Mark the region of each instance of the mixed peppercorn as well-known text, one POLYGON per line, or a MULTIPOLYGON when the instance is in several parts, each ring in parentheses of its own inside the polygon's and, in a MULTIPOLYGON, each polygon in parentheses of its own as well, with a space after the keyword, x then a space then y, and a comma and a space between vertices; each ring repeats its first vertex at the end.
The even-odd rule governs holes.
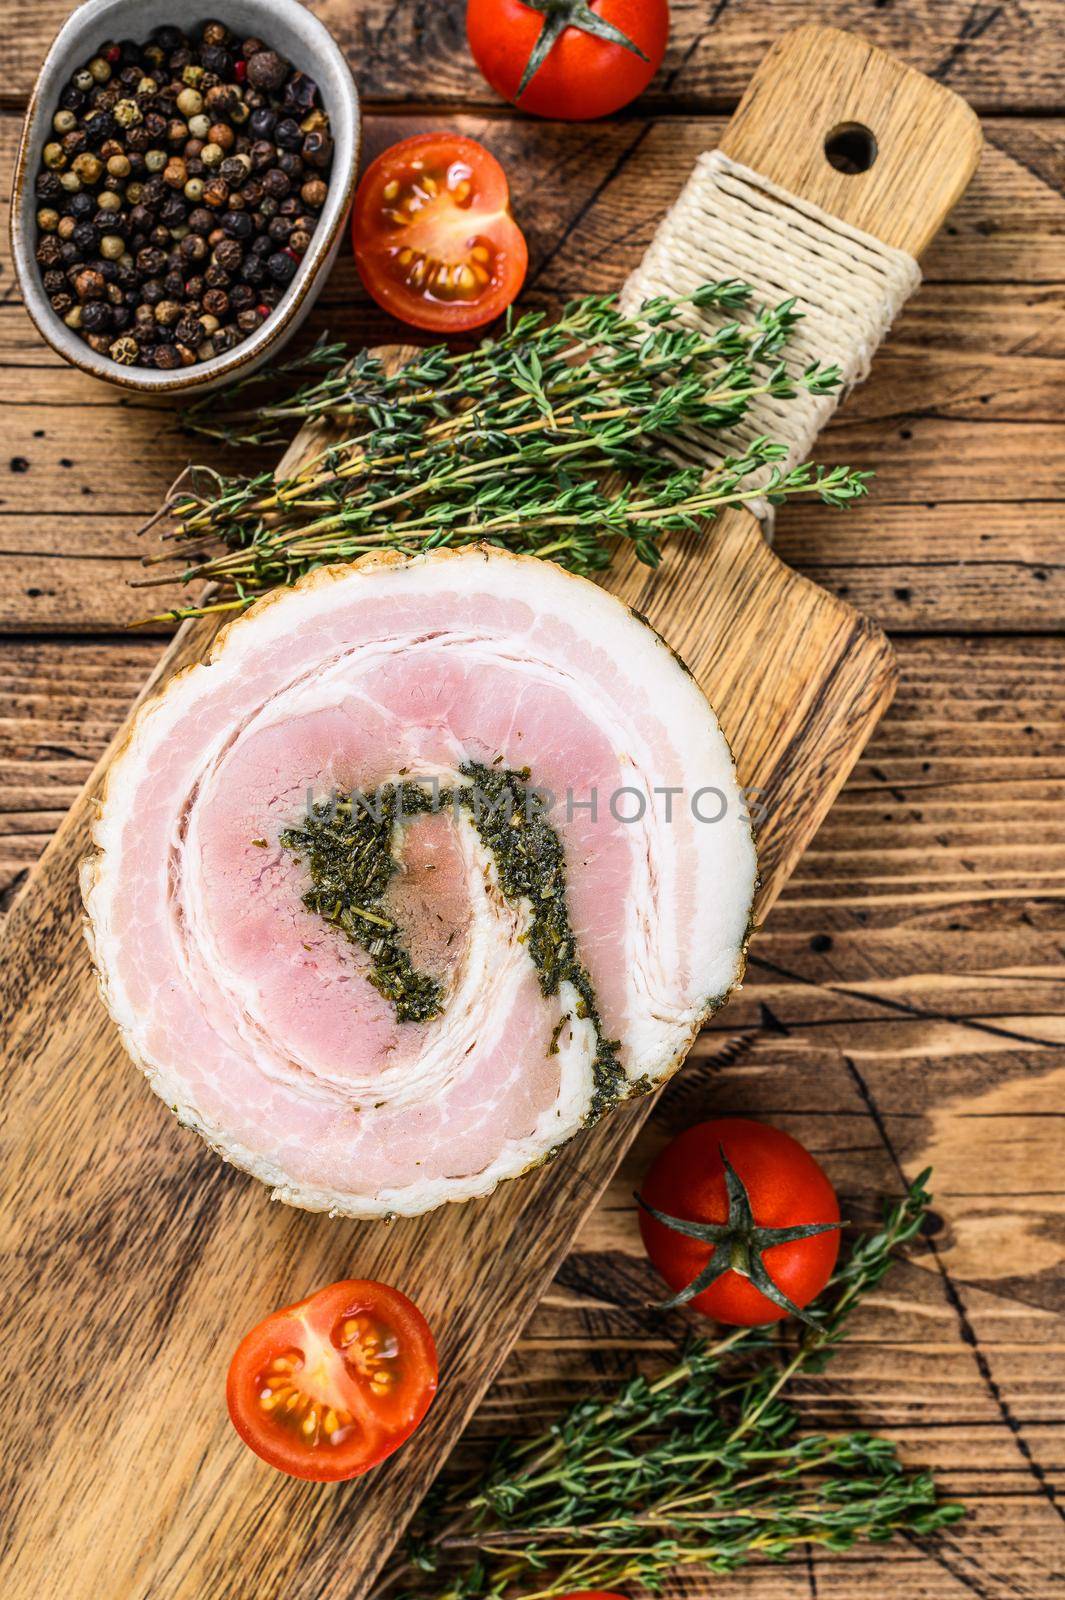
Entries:
POLYGON ((334 145, 316 84, 257 38, 237 39, 219 22, 209 21, 190 37, 176 27, 159 27, 146 45, 108 42, 64 87, 36 182, 38 240, 36 257, 52 309, 95 350, 122 364, 177 370, 225 353, 252 334, 278 305, 310 245, 327 193, 334 145))

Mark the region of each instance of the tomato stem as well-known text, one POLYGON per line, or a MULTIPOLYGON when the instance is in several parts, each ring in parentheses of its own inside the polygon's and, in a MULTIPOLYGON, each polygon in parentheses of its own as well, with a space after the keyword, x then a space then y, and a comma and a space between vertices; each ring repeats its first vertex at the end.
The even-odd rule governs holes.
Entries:
POLYGON ((729 1215, 724 1223, 690 1221, 665 1214, 646 1202, 638 1193, 635 1197, 638 1205, 656 1221, 675 1232, 712 1246, 708 1262, 692 1282, 677 1294, 661 1304, 660 1309, 673 1309, 689 1302, 730 1271, 748 1279, 771 1302, 816 1330, 819 1324, 790 1299, 771 1278, 763 1258, 763 1251, 776 1245, 795 1242, 840 1229, 843 1223, 801 1224, 783 1228, 760 1227, 756 1222, 747 1189, 725 1153, 723 1146, 719 1145, 719 1153, 724 1167, 729 1215))
POLYGON ((593 11, 586 0, 522 0, 528 8, 543 14, 545 21, 526 64, 515 99, 518 104, 536 75, 565 31, 571 27, 626 49, 643 61, 648 62, 650 58, 623 31, 593 11))

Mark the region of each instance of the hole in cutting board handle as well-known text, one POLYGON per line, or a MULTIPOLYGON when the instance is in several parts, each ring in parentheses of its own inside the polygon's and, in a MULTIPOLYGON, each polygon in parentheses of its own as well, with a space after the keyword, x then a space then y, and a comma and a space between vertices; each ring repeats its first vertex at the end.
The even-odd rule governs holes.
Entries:
POLYGON ((877 140, 871 130, 863 124, 851 122, 838 125, 825 139, 824 150, 826 159, 835 170, 848 175, 854 175, 866 172, 874 165, 878 154, 877 140))

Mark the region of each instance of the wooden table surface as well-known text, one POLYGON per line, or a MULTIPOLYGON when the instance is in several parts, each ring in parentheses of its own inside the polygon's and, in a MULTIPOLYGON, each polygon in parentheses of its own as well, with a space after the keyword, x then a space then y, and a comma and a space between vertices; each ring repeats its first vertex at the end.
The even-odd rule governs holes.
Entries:
MULTIPOLYGON (((809 1144, 855 1211, 933 1164, 937 1211, 927 1242, 877 1293, 825 1377, 808 1384, 804 1404, 813 1425, 859 1424, 895 1434, 909 1463, 934 1466, 946 1491, 968 1501, 972 1516, 932 1548, 907 1544, 753 1568, 712 1582, 714 1596, 773 1600, 975 1596, 1048 1600, 1065 1592, 1065 1288, 1065 915, 1065 513, 1065 4, 1060 0, 860 0, 819 6, 792 0, 676 0, 668 58, 647 97, 615 121, 575 128, 525 120, 498 106, 466 56, 460 0, 318 0, 313 7, 343 41, 368 103, 368 154, 411 132, 446 124, 482 138, 504 161, 532 255, 526 303, 554 308, 570 295, 619 286, 699 152, 711 145, 765 47, 786 27, 814 20, 856 29, 964 94, 983 118, 987 153, 970 191, 925 260, 925 285, 819 449, 819 458, 876 468, 873 497, 847 514, 789 507, 778 518, 777 549, 800 570, 874 616, 892 634, 903 675, 897 700, 756 944, 744 992, 707 1033, 574 1249, 459 1449, 471 1458, 499 1431, 535 1426, 577 1394, 666 1354, 673 1333, 643 1307, 655 1287, 639 1246, 629 1193, 670 1134, 709 1113, 751 1113, 783 1126, 809 1144)), ((160 638, 125 630, 143 608, 127 587, 141 552, 131 533, 189 457, 169 409, 129 399, 66 368, 42 344, 17 300, 4 231, 0 269, 0 528, 0 906, 8 906, 160 651, 160 638)), ((0 0, 0 165, 10 174, 22 108, 66 0, 0 0)), ((399 331, 369 304, 345 255, 325 292, 313 324, 356 342, 382 342, 399 331)), ((704 1596, 712 1585, 689 1575, 671 1592, 704 1596)))

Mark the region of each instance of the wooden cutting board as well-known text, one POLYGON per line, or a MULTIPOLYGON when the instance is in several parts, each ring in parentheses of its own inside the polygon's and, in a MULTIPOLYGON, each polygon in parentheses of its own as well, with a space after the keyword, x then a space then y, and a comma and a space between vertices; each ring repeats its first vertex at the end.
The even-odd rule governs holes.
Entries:
MULTIPOLYGON (((332 1221, 271 1204, 265 1187, 229 1168, 172 1118, 125 1057, 93 989, 76 878, 105 757, 10 915, 2 948, 4 999, 3 1295, 9 1367, 3 1455, 16 1483, 4 1517, 3 1595, 17 1600, 355 1600, 364 1595, 651 1107, 646 1100, 608 1119, 539 1174, 507 1184, 489 1200, 390 1225, 332 1221), (270 1309, 341 1276, 381 1277, 399 1284, 425 1309, 441 1344, 442 1393, 414 1443, 366 1481, 334 1486, 303 1484, 275 1475, 240 1445, 226 1418, 223 1394, 227 1360, 240 1335, 270 1309)), ((658 574, 621 559, 607 581, 681 652, 710 696, 736 753, 742 781, 764 791, 759 915, 766 913, 842 784, 894 689, 894 666, 886 639, 868 620, 781 565, 748 515, 733 514, 705 534, 674 541, 658 574)), ((725 135, 727 153, 890 243, 920 253, 962 191, 979 157, 976 119, 956 96, 847 34, 807 28, 784 38, 766 59, 725 135), (846 123, 871 128, 880 153, 868 173, 844 176, 825 161, 824 137, 846 123)), ((203 623, 181 629, 144 693, 202 654, 213 630, 203 623)))

